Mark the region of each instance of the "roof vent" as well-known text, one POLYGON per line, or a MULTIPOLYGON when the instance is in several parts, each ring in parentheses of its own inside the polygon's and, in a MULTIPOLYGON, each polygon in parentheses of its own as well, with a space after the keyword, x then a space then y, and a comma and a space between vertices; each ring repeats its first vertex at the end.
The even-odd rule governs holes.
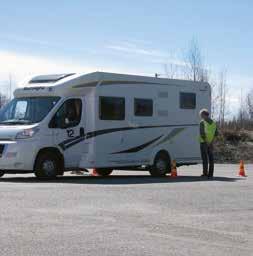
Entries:
POLYGON ((60 80, 69 76, 71 76, 75 74, 76 73, 71 73, 67 74, 60 74, 44 75, 37 76, 33 78, 31 78, 33 79, 29 81, 29 84, 44 83, 54 83, 60 80))

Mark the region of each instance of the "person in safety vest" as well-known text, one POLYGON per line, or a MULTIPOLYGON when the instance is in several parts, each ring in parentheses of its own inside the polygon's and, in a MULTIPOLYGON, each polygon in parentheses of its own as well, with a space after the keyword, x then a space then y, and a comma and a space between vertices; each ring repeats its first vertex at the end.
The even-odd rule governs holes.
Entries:
POLYGON ((213 145, 213 143, 215 138, 218 134, 217 126, 215 122, 209 117, 210 115, 208 110, 203 108, 200 112, 201 121, 200 124, 200 145, 201 155, 203 163, 203 172, 202 176, 206 177, 211 178, 213 177, 214 169, 213 145))

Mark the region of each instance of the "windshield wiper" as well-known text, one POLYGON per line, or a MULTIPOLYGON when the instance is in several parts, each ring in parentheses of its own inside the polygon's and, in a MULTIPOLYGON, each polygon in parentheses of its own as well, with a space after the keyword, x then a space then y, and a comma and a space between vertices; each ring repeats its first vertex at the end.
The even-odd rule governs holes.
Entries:
POLYGON ((24 124, 22 125, 28 124, 32 124, 32 122, 28 120, 18 119, 13 119, 11 120, 7 120, 0 122, 0 124, 11 125, 17 125, 22 124, 20 125, 24 124))

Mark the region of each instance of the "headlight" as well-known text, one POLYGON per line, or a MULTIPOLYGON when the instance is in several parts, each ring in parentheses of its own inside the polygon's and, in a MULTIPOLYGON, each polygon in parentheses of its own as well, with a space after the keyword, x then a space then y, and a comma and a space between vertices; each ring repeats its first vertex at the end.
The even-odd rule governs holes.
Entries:
POLYGON ((39 128, 37 127, 33 127, 35 128, 25 129, 17 134, 16 137, 16 139, 27 139, 33 137, 39 130, 39 128))

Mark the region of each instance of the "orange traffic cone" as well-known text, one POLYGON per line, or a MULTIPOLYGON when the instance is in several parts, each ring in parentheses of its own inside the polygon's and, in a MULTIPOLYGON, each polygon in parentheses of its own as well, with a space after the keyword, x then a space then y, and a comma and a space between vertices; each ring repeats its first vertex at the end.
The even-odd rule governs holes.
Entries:
POLYGON ((241 159, 240 164, 239 172, 238 176, 243 177, 247 177, 245 171, 244 165, 244 161, 242 160, 241 159))
POLYGON ((174 159, 172 162, 171 177, 177 177, 178 176, 177 173, 177 167, 176 162, 174 159))
POLYGON ((99 176, 99 175, 96 170, 95 167, 92 172, 92 176, 99 176))

